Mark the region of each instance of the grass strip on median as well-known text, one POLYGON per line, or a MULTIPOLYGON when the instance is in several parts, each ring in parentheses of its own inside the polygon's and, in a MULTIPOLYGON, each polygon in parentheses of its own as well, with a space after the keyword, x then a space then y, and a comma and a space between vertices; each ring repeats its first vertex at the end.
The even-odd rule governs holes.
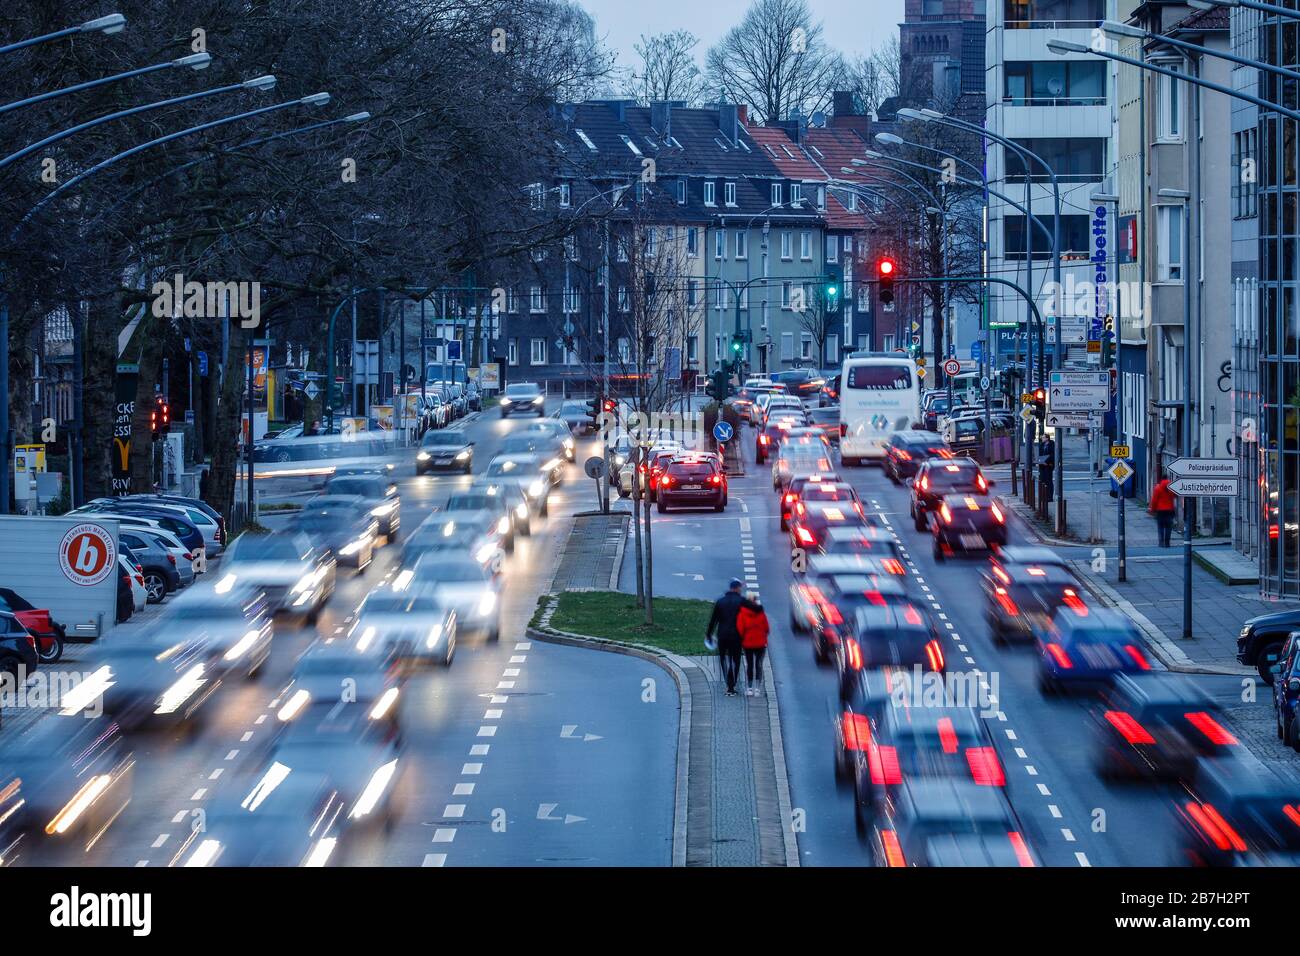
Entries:
POLYGON ((556 606, 548 625, 558 630, 629 644, 643 644, 681 655, 698 655, 706 653, 703 641, 712 608, 711 602, 693 599, 655 598, 653 604, 655 624, 644 624, 644 608, 637 608, 635 595, 605 591, 566 591, 553 596, 543 595, 539 603, 539 613, 552 600, 556 606))

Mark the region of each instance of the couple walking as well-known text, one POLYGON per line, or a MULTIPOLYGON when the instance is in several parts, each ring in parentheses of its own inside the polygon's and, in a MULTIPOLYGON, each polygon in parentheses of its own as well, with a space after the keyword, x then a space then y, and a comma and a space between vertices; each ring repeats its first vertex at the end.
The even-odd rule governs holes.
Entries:
POLYGON ((736 696, 736 684, 739 678, 742 652, 745 660, 747 676, 746 696, 755 696, 761 693, 763 678, 763 661, 768 641, 769 625, 765 611, 752 592, 742 594, 742 581, 732 578, 727 592, 715 602, 711 618, 706 629, 706 646, 712 646, 715 640, 728 696, 736 696))

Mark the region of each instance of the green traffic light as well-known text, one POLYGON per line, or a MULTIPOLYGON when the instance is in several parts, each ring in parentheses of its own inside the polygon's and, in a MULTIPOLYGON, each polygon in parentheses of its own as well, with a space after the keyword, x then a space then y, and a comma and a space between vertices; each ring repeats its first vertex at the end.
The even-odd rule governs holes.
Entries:
POLYGON ((830 285, 827 289, 828 295, 832 296, 836 296, 838 293, 838 288, 834 285, 830 285))

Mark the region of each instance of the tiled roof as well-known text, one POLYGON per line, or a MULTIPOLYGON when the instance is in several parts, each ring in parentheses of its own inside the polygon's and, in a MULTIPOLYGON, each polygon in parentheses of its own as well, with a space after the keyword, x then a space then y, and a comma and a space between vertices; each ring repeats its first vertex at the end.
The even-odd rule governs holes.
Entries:
MULTIPOLYGON (((829 178, 853 181, 866 178, 861 172, 843 173, 842 168, 854 169, 851 161, 855 158, 862 158, 868 145, 855 130, 833 126, 806 130, 805 145, 829 178)), ((842 202, 838 199, 833 203, 828 199, 827 219, 829 227, 835 229, 858 229, 867 227, 867 218, 862 212, 850 212, 844 204, 848 199, 845 193, 842 202)))

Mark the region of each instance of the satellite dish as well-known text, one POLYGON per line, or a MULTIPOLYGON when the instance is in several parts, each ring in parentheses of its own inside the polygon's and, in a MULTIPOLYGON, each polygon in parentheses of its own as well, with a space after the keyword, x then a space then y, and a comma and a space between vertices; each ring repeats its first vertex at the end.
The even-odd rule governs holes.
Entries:
POLYGON ((1062 79, 1058 77, 1053 77, 1048 82, 1047 87, 1049 92, 1054 98, 1059 96, 1063 93, 1064 87, 1062 79))
POLYGON ((827 118, 825 113, 821 111, 817 111, 811 114, 810 125, 815 128, 820 128, 825 127, 827 118))

